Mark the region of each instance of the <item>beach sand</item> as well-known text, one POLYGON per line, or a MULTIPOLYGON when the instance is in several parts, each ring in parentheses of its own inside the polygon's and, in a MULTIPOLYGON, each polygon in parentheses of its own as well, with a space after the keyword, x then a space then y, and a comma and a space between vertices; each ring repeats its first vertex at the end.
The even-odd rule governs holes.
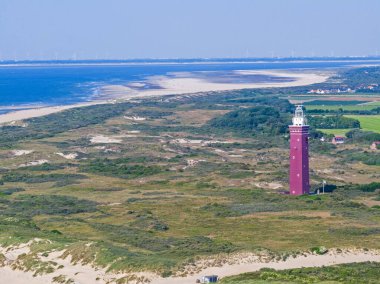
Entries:
POLYGON ((160 96, 178 94, 176 95, 195 93, 217 91, 223 91, 245 89, 280 87, 288 87, 301 86, 324 82, 328 79, 328 75, 315 72, 296 72, 272 70, 259 71, 255 70, 246 70, 242 71, 235 71, 236 74, 245 75, 261 75, 277 77, 291 78, 292 80, 280 82, 264 82, 242 83, 219 83, 213 82, 204 78, 199 78, 196 76, 192 76, 191 73, 181 73, 181 76, 175 76, 171 77, 165 76, 155 76, 148 78, 148 83, 159 87, 158 89, 136 90, 127 85, 108 85, 103 87, 101 93, 107 98, 122 98, 126 99, 130 98, 156 96, 160 96))
POLYGON ((126 100, 140 98, 170 95, 179 95, 204 92, 260 88, 301 86, 324 82, 330 76, 316 71, 281 71, 277 70, 273 71, 267 70, 260 71, 254 70, 247 70, 243 71, 234 71, 243 75, 260 75, 284 77, 293 79, 292 81, 257 83, 217 83, 191 75, 191 73, 186 73, 188 77, 183 75, 179 76, 155 76, 148 78, 148 83, 159 87, 155 89, 133 89, 134 83, 127 85, 107 85, 101 88, 101 95, 95 100, 91 102, 69 105, 33 108, 24 110, 20 110, 0 115, 0 124, 10 123, 21 120, 50 114, 77 107, 87 106, 97 104, 113 103, 126 100))

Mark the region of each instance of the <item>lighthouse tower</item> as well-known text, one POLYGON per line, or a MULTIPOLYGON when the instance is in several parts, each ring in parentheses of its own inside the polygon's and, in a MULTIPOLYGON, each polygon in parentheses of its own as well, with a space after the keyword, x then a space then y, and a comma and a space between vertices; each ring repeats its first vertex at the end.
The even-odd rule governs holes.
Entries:
POLYGON ((307 125, 307 121, 303 111, 302 105, 297 105, 294 116, 292 120, 293 124, 289 126, 290 134, 290 164, 289 183, 290 195, 300 195, 309 193, 309 166, 308 143, 309 126, 307 125))

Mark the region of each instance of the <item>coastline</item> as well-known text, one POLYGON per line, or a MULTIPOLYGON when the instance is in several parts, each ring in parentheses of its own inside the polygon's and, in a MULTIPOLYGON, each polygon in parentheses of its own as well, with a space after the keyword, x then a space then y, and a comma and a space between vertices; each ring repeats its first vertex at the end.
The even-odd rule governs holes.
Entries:
POLYGON ((326 81, 329 75, 314 71, 306 71, 298 72, 286 70, 247 70, 245 71, 237 71, 244 75, 262 75, 291 78, 294 81, 278 82, 244 83, 214 83, 208 80, 192 77, 190 72, 188 77, 182 77, 156 76, 148 78, 148 83, 158 86, 158 89, 142 89, 140 90, 134 89, 127 85, 107 85, 102 87, 100 96, 92 101, 88 102, 69 105, 62 105, 32 108, 13 111, 0 115, 0 124, 11 123, 26 119, 43 116, 77 107, 81 107, 99 104, 114 103, 117 101, 126 101, 132 99, 173 95, 182 95, 196 93, 216 91, 228 91, 246 89, 264 88, 287 87, 303 86, 322 82, 326 81))

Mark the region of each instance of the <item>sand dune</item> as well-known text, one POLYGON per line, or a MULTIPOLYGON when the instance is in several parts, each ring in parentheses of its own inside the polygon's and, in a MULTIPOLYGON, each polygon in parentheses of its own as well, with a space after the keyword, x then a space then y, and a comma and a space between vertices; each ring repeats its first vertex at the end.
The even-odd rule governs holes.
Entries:
POLYGON ((90 284, 94 283, 105 284, 117 283, 118 279, 126 278, 130 279, 128 283, 174 284, 180 283, 185 284, 195 283, 196 279, 204 275, 210 275, 215 274, 220 277, 224 277, 249 272, 257 271, 263 268, 271 268, 279 270, 306 267, 318 267, 338 264, 369 261, 380 262, 380 251, 371 250, 367 251, 356 249, 347 250, 340 252, 333 250, 324 255, 317 255, 306 253, 294 257, 290 257, 284 261, 277 261, 265 255, 258 255, 251 253, 242 253, 231 256, 225 257, 210 258, 199 261, 187 269, 188 276, 182 277, 176 276, 167 278, 163 278, 151 272, 141 272, 125 274, 121 273, 117 274, 107 272, 105 268, 94 267, 90 265, 74 264, 70 262, 70 257, 63 259, 61 256, 64 251, 58 251, 50 252, 48 256, 39 256, 40 261, 54 263, 55 269, 53 273, 34 275, 34 271, 23 271, 13 265, 17 262, 18 257, 25 253, 29 253, 29 247, 32 242, 43 240, 32 240, 31 242, 11 249, 5 249, 0 247, 0 251, 5 255, 6 261, 3 267, 0 266, 0 283, 18 284, 22 284, 26 283, 31 284, 54 283, 53 279, 59 277, 66 280, 70 279, 77 284, 90 284))

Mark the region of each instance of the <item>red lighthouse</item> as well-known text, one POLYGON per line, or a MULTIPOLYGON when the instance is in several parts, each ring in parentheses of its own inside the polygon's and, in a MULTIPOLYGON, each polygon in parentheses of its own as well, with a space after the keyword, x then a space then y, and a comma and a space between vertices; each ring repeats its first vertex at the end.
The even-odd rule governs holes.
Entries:
POLYGON ((292 120, 293 124, 289 126, 290 134, 290 164, 289 183, 290 195, 297 195, 308 194, 310 186, 309 183, 309 166, 308 143, 309 126, 308 125, 301 105, 297 105, 294 116, 292 120))

